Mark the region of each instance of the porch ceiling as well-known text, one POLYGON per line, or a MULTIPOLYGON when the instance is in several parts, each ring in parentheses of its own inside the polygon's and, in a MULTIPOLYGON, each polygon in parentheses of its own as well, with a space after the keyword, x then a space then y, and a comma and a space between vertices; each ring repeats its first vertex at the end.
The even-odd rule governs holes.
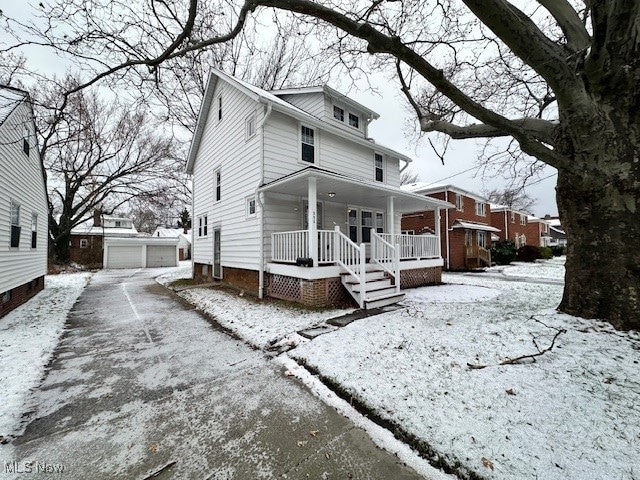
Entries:
POLYGON ((272 192, 306 197, 308 193, 308 178, 316 177, 317 200, 321 200, 358 206, 364 206, 380 210, 386 210, 388 197, 394 197, 394 211, 400 213, 424 210, 433 210, 437 208, 454 208, 452 204, 436 199, 408 192, 380 183, 376 183, 349 177, 313 167, 310 167, 262 186, 258 191, 267 192, 272 192))

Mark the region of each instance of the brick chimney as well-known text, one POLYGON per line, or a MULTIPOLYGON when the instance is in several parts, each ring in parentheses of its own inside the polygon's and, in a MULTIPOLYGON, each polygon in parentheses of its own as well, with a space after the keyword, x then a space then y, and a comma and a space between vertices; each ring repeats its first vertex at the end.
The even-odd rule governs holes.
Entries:
POLYGON ((550 214, 546 214, 544 217, 545 220, 549 220, 551 219, 551 215, 550 214))
POLYGON ((96 227, 101 227, 102 225, 102 212, 99 210, 94 210, 93 217, 93 226, 96 227))

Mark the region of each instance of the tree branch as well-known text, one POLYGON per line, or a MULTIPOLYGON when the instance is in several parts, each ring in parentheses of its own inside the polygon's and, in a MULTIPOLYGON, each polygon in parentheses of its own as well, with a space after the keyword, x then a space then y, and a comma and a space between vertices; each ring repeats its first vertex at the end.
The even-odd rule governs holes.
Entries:
MULTIPOLYGON (((435 131, 447 134, 455 139, 483 138, 486 137, 491 138, 507 136, 510 135, 505 132, 490 125, 482 124, 474 124, 466 126, 461 126, 442 120, 431 120, 423 117, 420 122, 422 131, 426 132, 435 131)), ((520 118, 522 119, 510 120, 514 123, 519 124, 522 131, 528 135, 537 138, 547 144, 553 144, 553 133, 557 125, 550 121, 534 118, 520 118)))
POLYGON ((554 18, 562 30, 567 40, 567 47, 575 53, 583 50, 589 46, 591 42, 591 38, 578 14, 575 9, 571 6, 567 0, 537 0, 554 18))

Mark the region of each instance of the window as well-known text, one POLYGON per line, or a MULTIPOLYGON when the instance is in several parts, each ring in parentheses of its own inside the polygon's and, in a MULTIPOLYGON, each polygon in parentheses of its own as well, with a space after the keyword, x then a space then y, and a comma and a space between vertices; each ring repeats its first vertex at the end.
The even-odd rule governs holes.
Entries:
POLYGON ((120 221, 115 221, 115 227, 117 228, 122 227, 122 222, 120 221))
POLYGON ((314 133, 314 129, 305 126, 301 126, 301 157, 302 161, 310 163, 315 163, 315 152, 314 133))
POLYGON ((333 115, 334 119, 344 122, 344 109, 340 107, 334 105, 333 108, 333 115))
POLYGON ((32 214, 31 235, 31 248, 33 249, 37 248, 37 214, 32 214))
POLYGON ((246 138, 248 139, 252 137, 256 134, 257 129, 256 128, 256 119, 255 115, 252 115, 246 119, 246 138))
POLYGON ((359 117, 356 115, 352 113, 349 113, 349 125, 356 128, 359 128, 359 117))
POLYGON ((459 211, 463 211, 464 207, 463 195, 457 194, 456 195, 456 210, 459 211))
POLYGON ((416 232, 412 229, 410 230, 401 230, 401 234, 404 235, 414 235, 415 233, 416 232))
POLYGON ((246 216, 249 217, 254 217, 256 214, 256 201, 254 197, 252 197, 247 199, 246 210, 246 216))
POLYGON ((221 172, 220 170, 216 170, 214 175, 215 177, 215 201, 217 202, 221 200, 221 172))
POLYGON ((477 231, 477 242, 478 246, 483 248, 487 248, 486 236, 485 232, 481 231, 477 231))
POLYGON ((369 243, 371 240, 371 229, 373 226, 373 216, 372 212, 368 211, 361 211, 362 241, 364 243, 369 243))
POLYGON ((348 209, 348 216, 349 236, 350 240, 356 243, 358 242, 358 213, 356 209, 348 209))
POLYGON ((198 217, 198 237, 206 237, 208 234, 208 219, 206 215, 198 217))
POLYGON ((384 180, 384 160, 382 155, 377 153, 374 154, 375 160, 375 180, 379 182, 383 182, 384 180))
POLYGON ((11 202, 10 207, 11 232, 10 237, 10 246, 15 248, 19 247, 20 237, 21 232, 20 221, 20 207, 17 203, 11 202))
MULTIPOLYGON (((25 124, 23 128, 23 152, 28 156, 29 156, 30 148, 29 140, 30 132, 28 126, 25 124)), ((29 120, 25 120, 26 123, 29 120)))
POLYGON ((476 215, 480 216, 484 216, 486 215, 485 210, 485 203, 477 201, 476 202, 476 215))
POLYGON ((515 212, 511 212, 511 223, 515 223, 515 212))
POLYGON ((218 105, 218 121, 221 121, 222 119, 222 95, 218 96, 217 107, 218 105))
POLYGON ((522 214, 520 214, 520 224, 522 225, 526 225, 526 216, 522 214))
POLYGON ((378 234, 384 233, 384 214, 381 212, 376 212, 375 223, 375 224, 376 233, 380 233, 378 234))
POLYGON ((86 239, 80 239, 80 248, 83 249, 87 248, 88 246, 88 240, 86 239))
MULTIPOLYGON (((316 210, 317 215, 316 220, 316 228, 321 231, 322 227, 322 203, 318 202, 317 201, 316 210)), ((303 230, 307 230, 309 225, 308 222, 308 203, 305 199, 303 202, 303 230)))
POLYGON ((470 230, 465 230, 465 246, 468 247, 473 246, 472 233, 470 230))

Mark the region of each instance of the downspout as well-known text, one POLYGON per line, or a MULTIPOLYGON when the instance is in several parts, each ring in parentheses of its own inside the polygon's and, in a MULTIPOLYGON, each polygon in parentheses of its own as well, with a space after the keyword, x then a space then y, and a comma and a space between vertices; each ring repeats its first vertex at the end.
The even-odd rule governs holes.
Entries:
POLYGON ((259 238, 260 238, 259 257, 259 290, 258 295, 259 299, 264 299, 264 243, 264 211, 262 199, 258 190, 264 183, 264 160, 265 142, 264 127, 266 122, 272 111, 272 105, 269 101, 267 104, 267 109, 260 124, 261 137, 260 148, 260 172, 259 181, 256 190, 256 201, 259 207, 260 215, 259 238))
POLYGON ((505 231, 504 229, 505 235, 504 241, 505 239, 505 241, 509 240, 509 236, 507 218, 507 211, 505 208, 504 213, 504 225, 505 231))
MULTIPOLYGON (((403 166, 399 171, 399 174, 402 174, 406 168, 408 168, 410 162, 406 161, 405 162, 404 168, 403 166)), ((399 160, 400 162, 400 159, 399 160)))
MULTIPOLYGON (((445 229, 446 251, 446 269, 449 270, 450 266, 450 250, 449 227, 449 208, 445 208, 445 229)), ((445 200, 449 203, 448 196, 448 188, 445 187, 445 200)))

